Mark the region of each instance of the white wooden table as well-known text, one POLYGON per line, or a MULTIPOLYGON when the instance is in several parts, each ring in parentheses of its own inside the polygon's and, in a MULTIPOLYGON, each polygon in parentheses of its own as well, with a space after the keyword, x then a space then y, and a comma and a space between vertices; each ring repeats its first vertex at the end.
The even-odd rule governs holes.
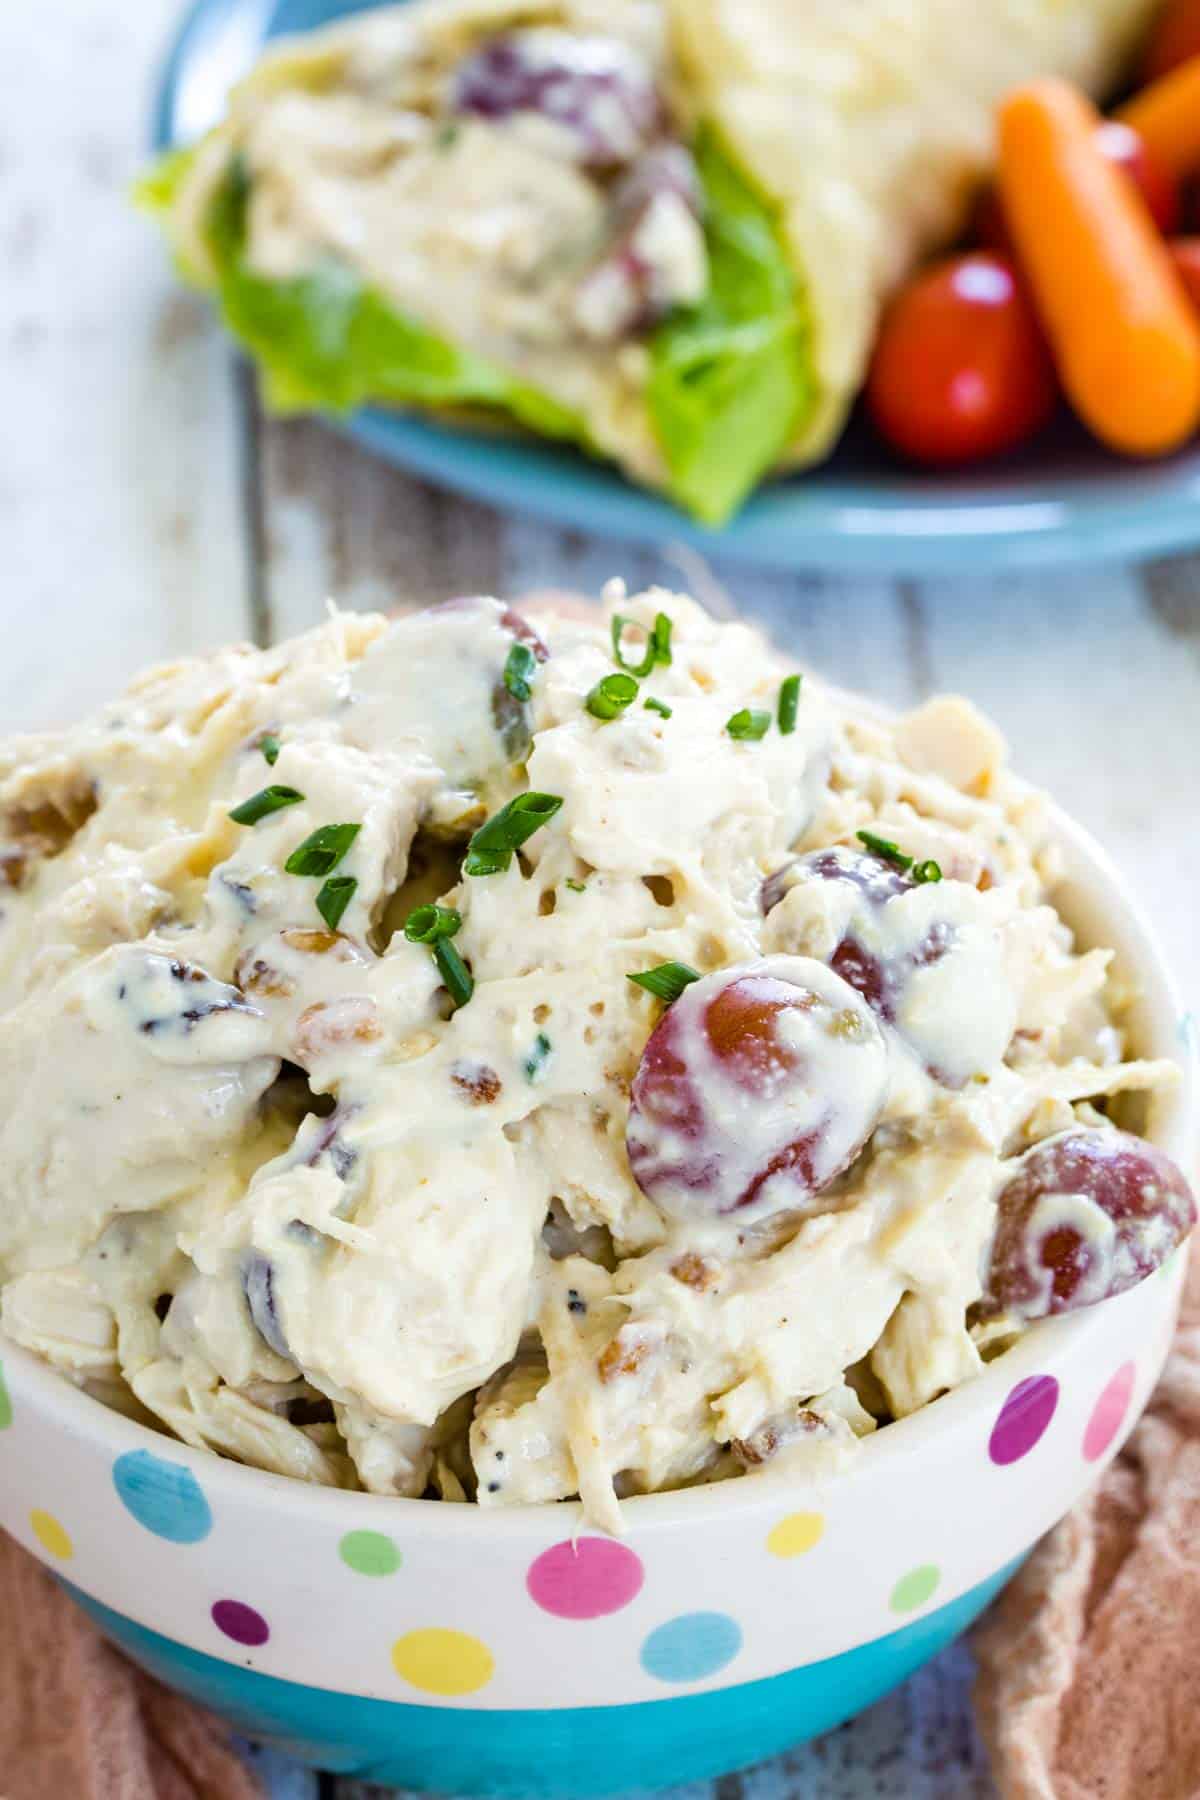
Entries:
MULTIPOLYGON (((1200 801, 1200 557, 1097 572, 916 582, 730 572, 493 514, 374 463, 312 424, 268 424, 201 304, 176 290, 150 229, 126 206, 125 189, 140 157, 151 74, 178 0, 0 0, 0 68, 9 73, 0 123, 0 536, 0 706, 7 731, 63 720, 110 693, 143 663, 245 636, 265 641, 315 622, 328 596, 359 608, 547 586, 596 590, 609 575, 718 589, 831 678, 903 705, 945 686, 970 691, 1007 729, 1023 771, 1046 784, 1108 845, 1143 896, 1193 1004, 1200 1003, 1200 801)), ((856 1721, 816 1744, 749 1774, 678 1792, 678 1800, 984 1800, 992 1791, 968 1715, 969 1656, 957 1649, 856 1721)), ((279 1800, 363 1800, 364 1789, 272 1765, 265 1771, 279 1800)))

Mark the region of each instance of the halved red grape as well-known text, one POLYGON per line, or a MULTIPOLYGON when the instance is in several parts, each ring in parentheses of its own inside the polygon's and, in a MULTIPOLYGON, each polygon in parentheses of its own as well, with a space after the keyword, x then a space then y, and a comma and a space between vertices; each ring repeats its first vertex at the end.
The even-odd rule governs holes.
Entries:
POLYGON ((546 644, 534 626, 521 614, 511 607, 503 606, 497 615, 498 601, 483 595, 458 595, 435 603, 423 610, 426 615, 478 613, 482 625, 495 619, 502 629, 531 650, 538 662, 546 662, 550 653, 546 644))
POLYGON ((721 1215, 741 1210, 754 1217, 803 1208, 853 1161, 878 1122, 887 1091, 888 1057, 883 1036, 867 1005, 837 974, 813 959, 776 956, 715 973, 690 985, 666 1012, 646 1044, 632 1090, 626 1145, 634 1178, 649 1198, 669 1216, 721 1215))
POLYGON ((910 876, 882 857, 840 845, 797 856, 765 880, 760 893, 761 910, 765 917, 784 899, 791 888, 805 881, 841 881, 854 888, 870 905, 881 906, 892 898, 913 888, 915 884, 910 876))
POLYGON ((695 161, 690 151, 682 144, 667 140, 651 146, 628 170, 614 186, 612 198, 615 213, 621 221, 631 221, 643 212, 648 203, 660 196, 671 195, 679 199, 694 216, 699 218, 703 210, 703 191, 695 161))
MULTIPOLYGON (((839 845, 794 859, 764 882, 759 903, 767 915, 798 886, 830 883, 834 890, 827 905, 818 910, 817 927, 824 934, 823 952, 831 965, 919 1057, 930 1076, 949 1087, 959 1087, 1003 1058, 1016 1022, 1002 939, 977 890, 967 883, 941 880, 920 882, 885 859, 839 845), (825 951, 830 932, 837 934, 832 952, 825 951), (932 972, 947 959, 951 959, 936 977, 932 972)), ((808 948, 798 914, 798 950, 808 948)))
POLYGON ((580 284, 574 304, 575 321, 587 335, 598 341, 613 341, 651 328, 676 306, 698 301, 707 279, 707 254, 700 220, 704 197, 694 159, 684 145, 666 141, 650 146, 612 188, 613 243, 580 284))
POLYGON ((539 663, 545 662, 549 656, 549 649, 534 626, 512 607, 505 607, 500 617, 500 625, 517 640, 530 649, 539 663))
MULTIPOLYGON (((505 753, 513 761, 520 761, 528 751, 531 732, 531 716, 527 703, 512 691, 505 677, 505 664, 497 668, 491 696, 493 722, 505 753)), ((506 606, 500 613, 497 622, 514 641, 529 650, 537 663, 544 663, 549 657, 549 649, 535 628, 515 609, 506 606)), ((435 612, 461 612, 478 611, 482 620, 491 621, 495 616, 496 602, 483 596, 461 596, 439 603, 428 610, 435 612)))
POLYGON ((1086 1306, 1128 1290, 1159 1268, 1196 1224, 1196 1203, 1183 1173, 1167 1156, 1146 1141, 1118 1129, 1076 1129, 1042 1141, 1024 1155, 998 1197, 998 1221, 985 1280, 981 1310, 989 1314, 1005 1313, 1026 1321, 1086 1306))
POLYGON ((914 945, 904 933, 893 947, 881 916, 888 903, 914 890, 918 884, 906 873, 882 857, 838 845, 794 859, 764 883, 759 902, 766 915, 798 884, 816 881, 841 883, 846 899, 845 930, 830 959, 830 966, 864 997, 878 1016, 894 1024, 901 993, 914 968, 931 966, 950 947, 951 931, 943 925, 932 927, 914 945))
POLYGON ((521 113, 539 114, 562 129, 579 162, 588 167, 611 168, 629 164, 666 123, 663 106, 649 65, 632 47, 614 38, 537 28, 515 31, 490 39, 461 63, 455 75, 451 97, 452 110, 492 120, 506 119, 521 113))

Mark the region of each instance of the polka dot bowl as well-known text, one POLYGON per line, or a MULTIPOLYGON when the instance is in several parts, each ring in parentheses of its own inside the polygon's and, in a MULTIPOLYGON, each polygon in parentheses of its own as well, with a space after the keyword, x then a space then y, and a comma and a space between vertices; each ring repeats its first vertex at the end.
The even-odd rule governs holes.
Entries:
MULTIPOLYGON (((1040 1535, 1068 1510, 1127 1436, 1158 1375, 1170 1340, 1184 1269, 1182 1256, 1122 1299, 1040 1326, 971 1383, 867 1441, 842 1471, 803 1481, 767 1470, 749 1480, 627 1502, 627 1535, 618 1541, 589 1530, 574 1505, 489 1511, 313 1489, 196 1452, 105 1410, 14 1346, 0 1344, 0 1523, 56 1573, 110 1636, 162 1679, 222 1712, 242 1730, 325 1768, 439 1793, 581 1796, 704 1778, 766 1756, 837 1723, 903 1679, 974 1619, 1040 1535)), ((1067 871, 1059 903, 1084 940, 1109 942, 1142 990, 1134 1027, 1142 1052, 1174 1059, 1182 1078, 1144 1123, 1154 1141, 1186 1163, 1192 1144, 1191 1037, 1149 934, 1104 857, 1077 828, 1056 817, 1067 871)))

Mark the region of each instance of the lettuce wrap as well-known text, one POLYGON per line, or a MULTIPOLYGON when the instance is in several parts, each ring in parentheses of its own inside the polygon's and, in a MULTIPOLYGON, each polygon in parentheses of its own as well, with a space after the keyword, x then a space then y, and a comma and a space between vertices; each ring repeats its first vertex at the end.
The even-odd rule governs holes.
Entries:
POLYGON ((230 330, 257 360, 268 407, 344 414, 364 405, 420 410, 569 442, 667 494, 704 524, 721 525, 773 469, 815 461, 829 450, 862 381, 883 299, 926 251, 955 235, 990 160, 993 104, 1013 81, 1053 68, 1099 88, 1111 80, 1155 0, 993 0, 969 10, 958 0, 866 0, 839 10, 804 0, 412 0, 276 46, 231 98, 224 120, 195 148, 170 153, 141 185, 141 199, 160 216, 186 278, 212 293, 230 330))

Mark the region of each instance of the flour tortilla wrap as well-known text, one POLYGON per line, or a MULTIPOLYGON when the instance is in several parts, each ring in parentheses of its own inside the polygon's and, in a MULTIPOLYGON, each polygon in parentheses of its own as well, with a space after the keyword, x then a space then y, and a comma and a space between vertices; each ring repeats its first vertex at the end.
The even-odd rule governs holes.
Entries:
POLYGON ((883 300, 927 253, 952 240, 962 227, 973 193, 992 165, 995 104, 1009 89, 1035 75, 1058 72, 1099 95, 1111 88, 1156 9, 1158 0, 668 0, 672 45, 692 107, 718 128, 730 152, 779 206, 795 268, 808 302, 815 397, 785 460, 798 464, 815 462, 829 450, 864 379, 883 300))
POLYGON ((954 239, 991 157, 994 104, 1017 81, 1056 70, 1099 92, 1115 79, 1157 0, 686 0, 413 0, 274 46, 232 97, 224 121, 198 145, 168 156, 142 185, 190 279, 214 292, 229 327, 256 357, 270 406, 345 412, 364 404, 401 407, 565 440, 618 463, 633 479, 665 492, 706 523, 721 524, 772 469, 817 461, 833 443, 862 380, 885 296, 928 252, 954 239), (532 30, 610 46, 639 61, 660 111, 625 173, 666 144, 693 163, 698 199, 678 204, 654 243, 677 287, 659 311, 610 336, 581 321, 580 296, 623 250, 618 173, 581 164, 545 114, 464 113, 455 87, 466 57, 532 30))

